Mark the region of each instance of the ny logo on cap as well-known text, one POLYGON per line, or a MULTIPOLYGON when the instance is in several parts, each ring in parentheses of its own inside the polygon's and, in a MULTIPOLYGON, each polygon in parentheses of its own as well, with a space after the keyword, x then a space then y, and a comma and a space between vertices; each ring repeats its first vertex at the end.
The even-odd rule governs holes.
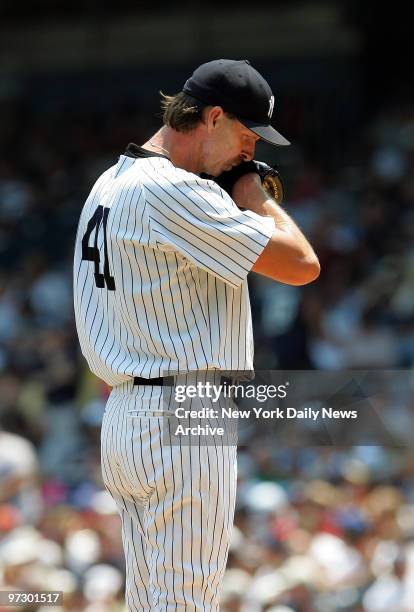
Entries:
POLYGON ((271 118, 273 113, 274 105, 274 96, 272 95, 269 100, 269 104, 268 117, 271 118))

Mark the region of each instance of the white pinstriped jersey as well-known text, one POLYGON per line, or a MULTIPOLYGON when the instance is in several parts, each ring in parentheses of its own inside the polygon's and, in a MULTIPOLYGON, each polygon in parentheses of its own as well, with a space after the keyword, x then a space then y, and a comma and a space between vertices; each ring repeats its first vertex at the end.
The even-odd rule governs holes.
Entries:
POLYGON ((220 189, 216 183, 175 167, 167 158, 130 144, 126 154, 120 156, 118 163, 103 173, 94 186, 82 210, 76 240, 74 264, 74 300, 76 323, 82 352, 93 372, 111 386, 116 386, 136 375, 148 378, 163 376, 170 372, 211 369, 232 370, 253 370, 253 343, 250 305, 246 277, 274 231, 274 219, 259 216, 250 211, 241 211, 226 192, 220 189))

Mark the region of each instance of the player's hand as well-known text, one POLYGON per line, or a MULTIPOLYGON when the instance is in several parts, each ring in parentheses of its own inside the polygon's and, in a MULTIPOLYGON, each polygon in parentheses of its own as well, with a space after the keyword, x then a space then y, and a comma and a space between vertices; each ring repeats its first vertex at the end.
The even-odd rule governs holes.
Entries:
POLYGON ((249 174, 255 174, 259 178, 261 183, 267 194, 279 204, 281 204, 283 197, 283 184, 278 170, 263 162, 252 160, 253 161, 243 162, 231 170, 224 172, 219 176, 214 179, 218 184, 230 194, 238 204, 234 192, 235 187, 242 177, 249 174))

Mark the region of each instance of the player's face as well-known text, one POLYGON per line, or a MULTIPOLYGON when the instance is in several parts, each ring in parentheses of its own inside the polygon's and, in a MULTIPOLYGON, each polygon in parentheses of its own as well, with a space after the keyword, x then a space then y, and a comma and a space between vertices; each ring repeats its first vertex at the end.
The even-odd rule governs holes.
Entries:
POLYGON ((244 161, 248 161, 254 158, 255 147, 259 137, 236 119, 231 119, 221 111, 212 116, 207 118, 207 134, 202 151, 203 172, 213 176, 217 176, 244 161))

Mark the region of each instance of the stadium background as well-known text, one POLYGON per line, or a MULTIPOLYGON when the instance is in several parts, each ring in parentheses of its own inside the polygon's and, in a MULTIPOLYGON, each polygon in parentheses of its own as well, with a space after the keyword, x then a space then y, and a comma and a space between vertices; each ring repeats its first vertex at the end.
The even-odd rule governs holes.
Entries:
MULTIPOLYGON (((245 2, 170 2, 166 8, 109 1, 33 1, 24 5, 3 0, 0 11, 0 585, 11 587, 65 590, 64 610, 122 611, 123 563, 117 515, 102 488, 99 464, 99 425, 107 390, 89 374, 79 354, 74 328, 71 289, 71 259, 77 220, 82 203, 99 171, 113 163, 129 141, 143 142, 159 124, 157 92, 174 93, 197 64, 215 57, 249 58, 274 86, 276 126, 294 143, 288 150, 259 146, 257 157, 278 164, 286 180, 286 207, 312 240, 323 268, 318 282, 300 289, 272 283, 253 275, 250 282, 255 328, 257 368, 276 369, 412 368, 414 361, 414 123, 413 84, 410 74, 410 17, 408 3, 393 2, 393 8, 369 1, 271 2, 253 6, 245 2)), ((275 448, 256 439, 239 454, 240 481, 234 536, 223 591, 223 612, 289 611, 302 612, 413 610, 414 464, 409 415, 405 406, 395 406, 400 448, 364 447, 275 448)))

